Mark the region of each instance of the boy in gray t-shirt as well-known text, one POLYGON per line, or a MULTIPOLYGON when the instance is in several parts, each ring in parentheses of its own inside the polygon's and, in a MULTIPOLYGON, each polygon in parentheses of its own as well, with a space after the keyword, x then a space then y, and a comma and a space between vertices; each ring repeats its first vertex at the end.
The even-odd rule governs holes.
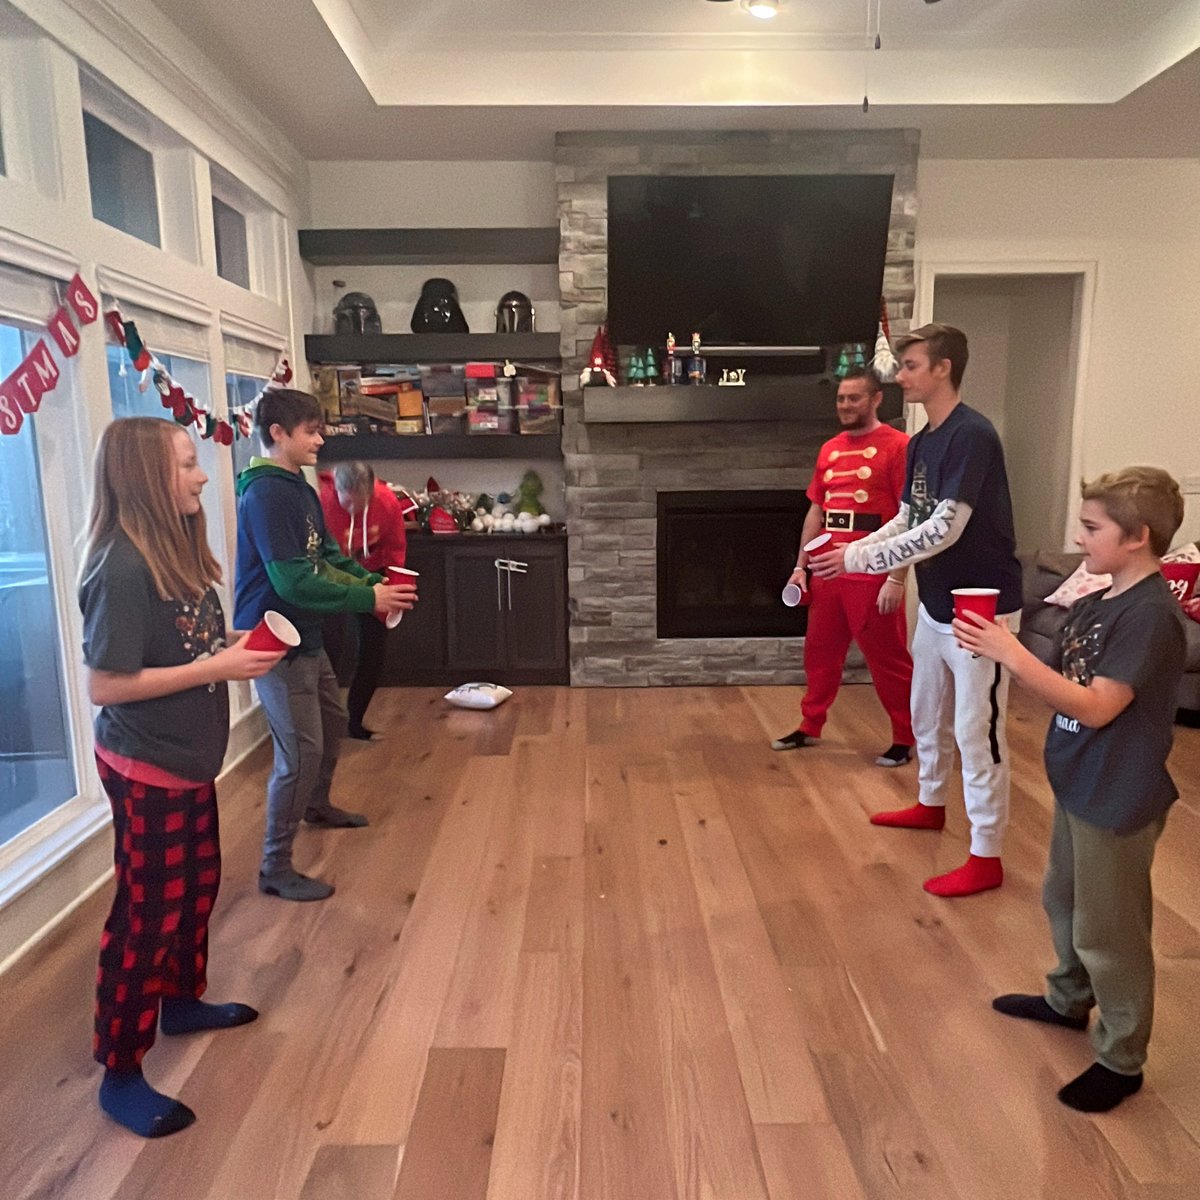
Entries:
POLYGON ((1059 962, 1047 977, 1047 995, 1010 994, 995 998, 992 1007, 1007 1015, 1085 1030, 1093 1005, 1100 1011, 1092 1036, 1097 1062, 1057 1092, 1062 1103, 1085 1112, 1107 1112, 1140 1089, 1152 1021, 1154 993, 1151 870, 1155 846, 1177 792, 1165 765, 1172 743, 1176 693, 1184 666, 1185 642, 1178 606, 1160 573, 1161 559, 1183 519, 1183 500, 1176 481, 1157 468, 1135 467, 1102 476, 1082 489, 1079 541, 1088 571, 1113 576, 1110 588, 1082 598, 1072 609, 1058 640, 1061 674, 1039 662, 1006 628, 975 618, 953 624, 963 645, 1008 667, 1014 677, 1056 709, 1046 739, 1045 764, 1056 802, 1043 900, 1059 962))

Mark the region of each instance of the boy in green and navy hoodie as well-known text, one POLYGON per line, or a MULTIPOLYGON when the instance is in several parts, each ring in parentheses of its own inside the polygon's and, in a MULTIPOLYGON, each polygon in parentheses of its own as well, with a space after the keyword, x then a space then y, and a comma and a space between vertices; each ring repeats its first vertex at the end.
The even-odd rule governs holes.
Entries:
POLYGON ((292 845, 301 819, 323 827, 363 827, 367 818, 333 806, 328 796, 347 719, 335 676, 321 640, 322 618, 336 612, 391 613, 411 608, 417 592, 411 584, 392 586, 341 553, 327 534, 319 498, 302 474, 302 467, 316 465, 323 424, 319 403, 310 394, 289 389, 268 389, 258 403, 255 420, 267 457, 255 457, 238 479, 238 533, 234 625, 251 630, 270 609, 290 619, 301 635, 300 645, 256 683, 272 734, 275 756, 268 787, 265 840, 258 886, 264 893, 296 901, 323 900, 335 890, 328 883, 299 874, 292 865, 292 845))

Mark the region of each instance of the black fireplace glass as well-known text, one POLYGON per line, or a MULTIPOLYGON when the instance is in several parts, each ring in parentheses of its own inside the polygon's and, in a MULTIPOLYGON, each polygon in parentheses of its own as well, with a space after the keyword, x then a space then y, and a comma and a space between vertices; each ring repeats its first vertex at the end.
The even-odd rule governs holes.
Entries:
POLYGON ((810 502, 801 490, 716 491, 659 492, 657 499, 657 634, 659 638, 799 637, 805 634, 807 609, 785 607, 780 596, 796 563, 803 522, 810 502))

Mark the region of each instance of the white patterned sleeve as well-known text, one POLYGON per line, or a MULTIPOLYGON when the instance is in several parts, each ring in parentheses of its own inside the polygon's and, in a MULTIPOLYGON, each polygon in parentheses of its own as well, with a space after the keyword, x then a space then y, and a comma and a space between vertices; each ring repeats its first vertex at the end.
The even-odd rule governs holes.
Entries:
MULTIPOLYGON (((846 549, 844 563, 846 571, 852 573, 883 574, 930 558, 950 547, 960 538, 973 512, 966 502, 946 499, 940 502, 928 519, 913 528, 889 533, 899 520, 899 516, 875 534, 885 536, 871 536, 849 544, 846 549)), ((902 506, 901 513, 907 516, 907 506, 902 506)))

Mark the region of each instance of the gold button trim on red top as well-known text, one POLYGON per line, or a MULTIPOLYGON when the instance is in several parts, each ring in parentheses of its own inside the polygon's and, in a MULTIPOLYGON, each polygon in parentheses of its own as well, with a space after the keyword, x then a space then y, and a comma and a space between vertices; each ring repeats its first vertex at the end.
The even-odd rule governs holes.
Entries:
POLYGON ((837 478, 856 478, 864 480, 871 478, 873 473, 871 468, 865 465, 854 470, 850 470, 837 472, 831 468, 826 470, 823 477, 823 482, 829 482, 837 478))
POLYGON ((835 462, 841 457, 853 455, 859 455, 868 460, 874 458, 879 452, 878 447, 873 446, 869 446, 862 449, 847 449, 835 450, 831 452, 829 458, 830 462, 835 462))

